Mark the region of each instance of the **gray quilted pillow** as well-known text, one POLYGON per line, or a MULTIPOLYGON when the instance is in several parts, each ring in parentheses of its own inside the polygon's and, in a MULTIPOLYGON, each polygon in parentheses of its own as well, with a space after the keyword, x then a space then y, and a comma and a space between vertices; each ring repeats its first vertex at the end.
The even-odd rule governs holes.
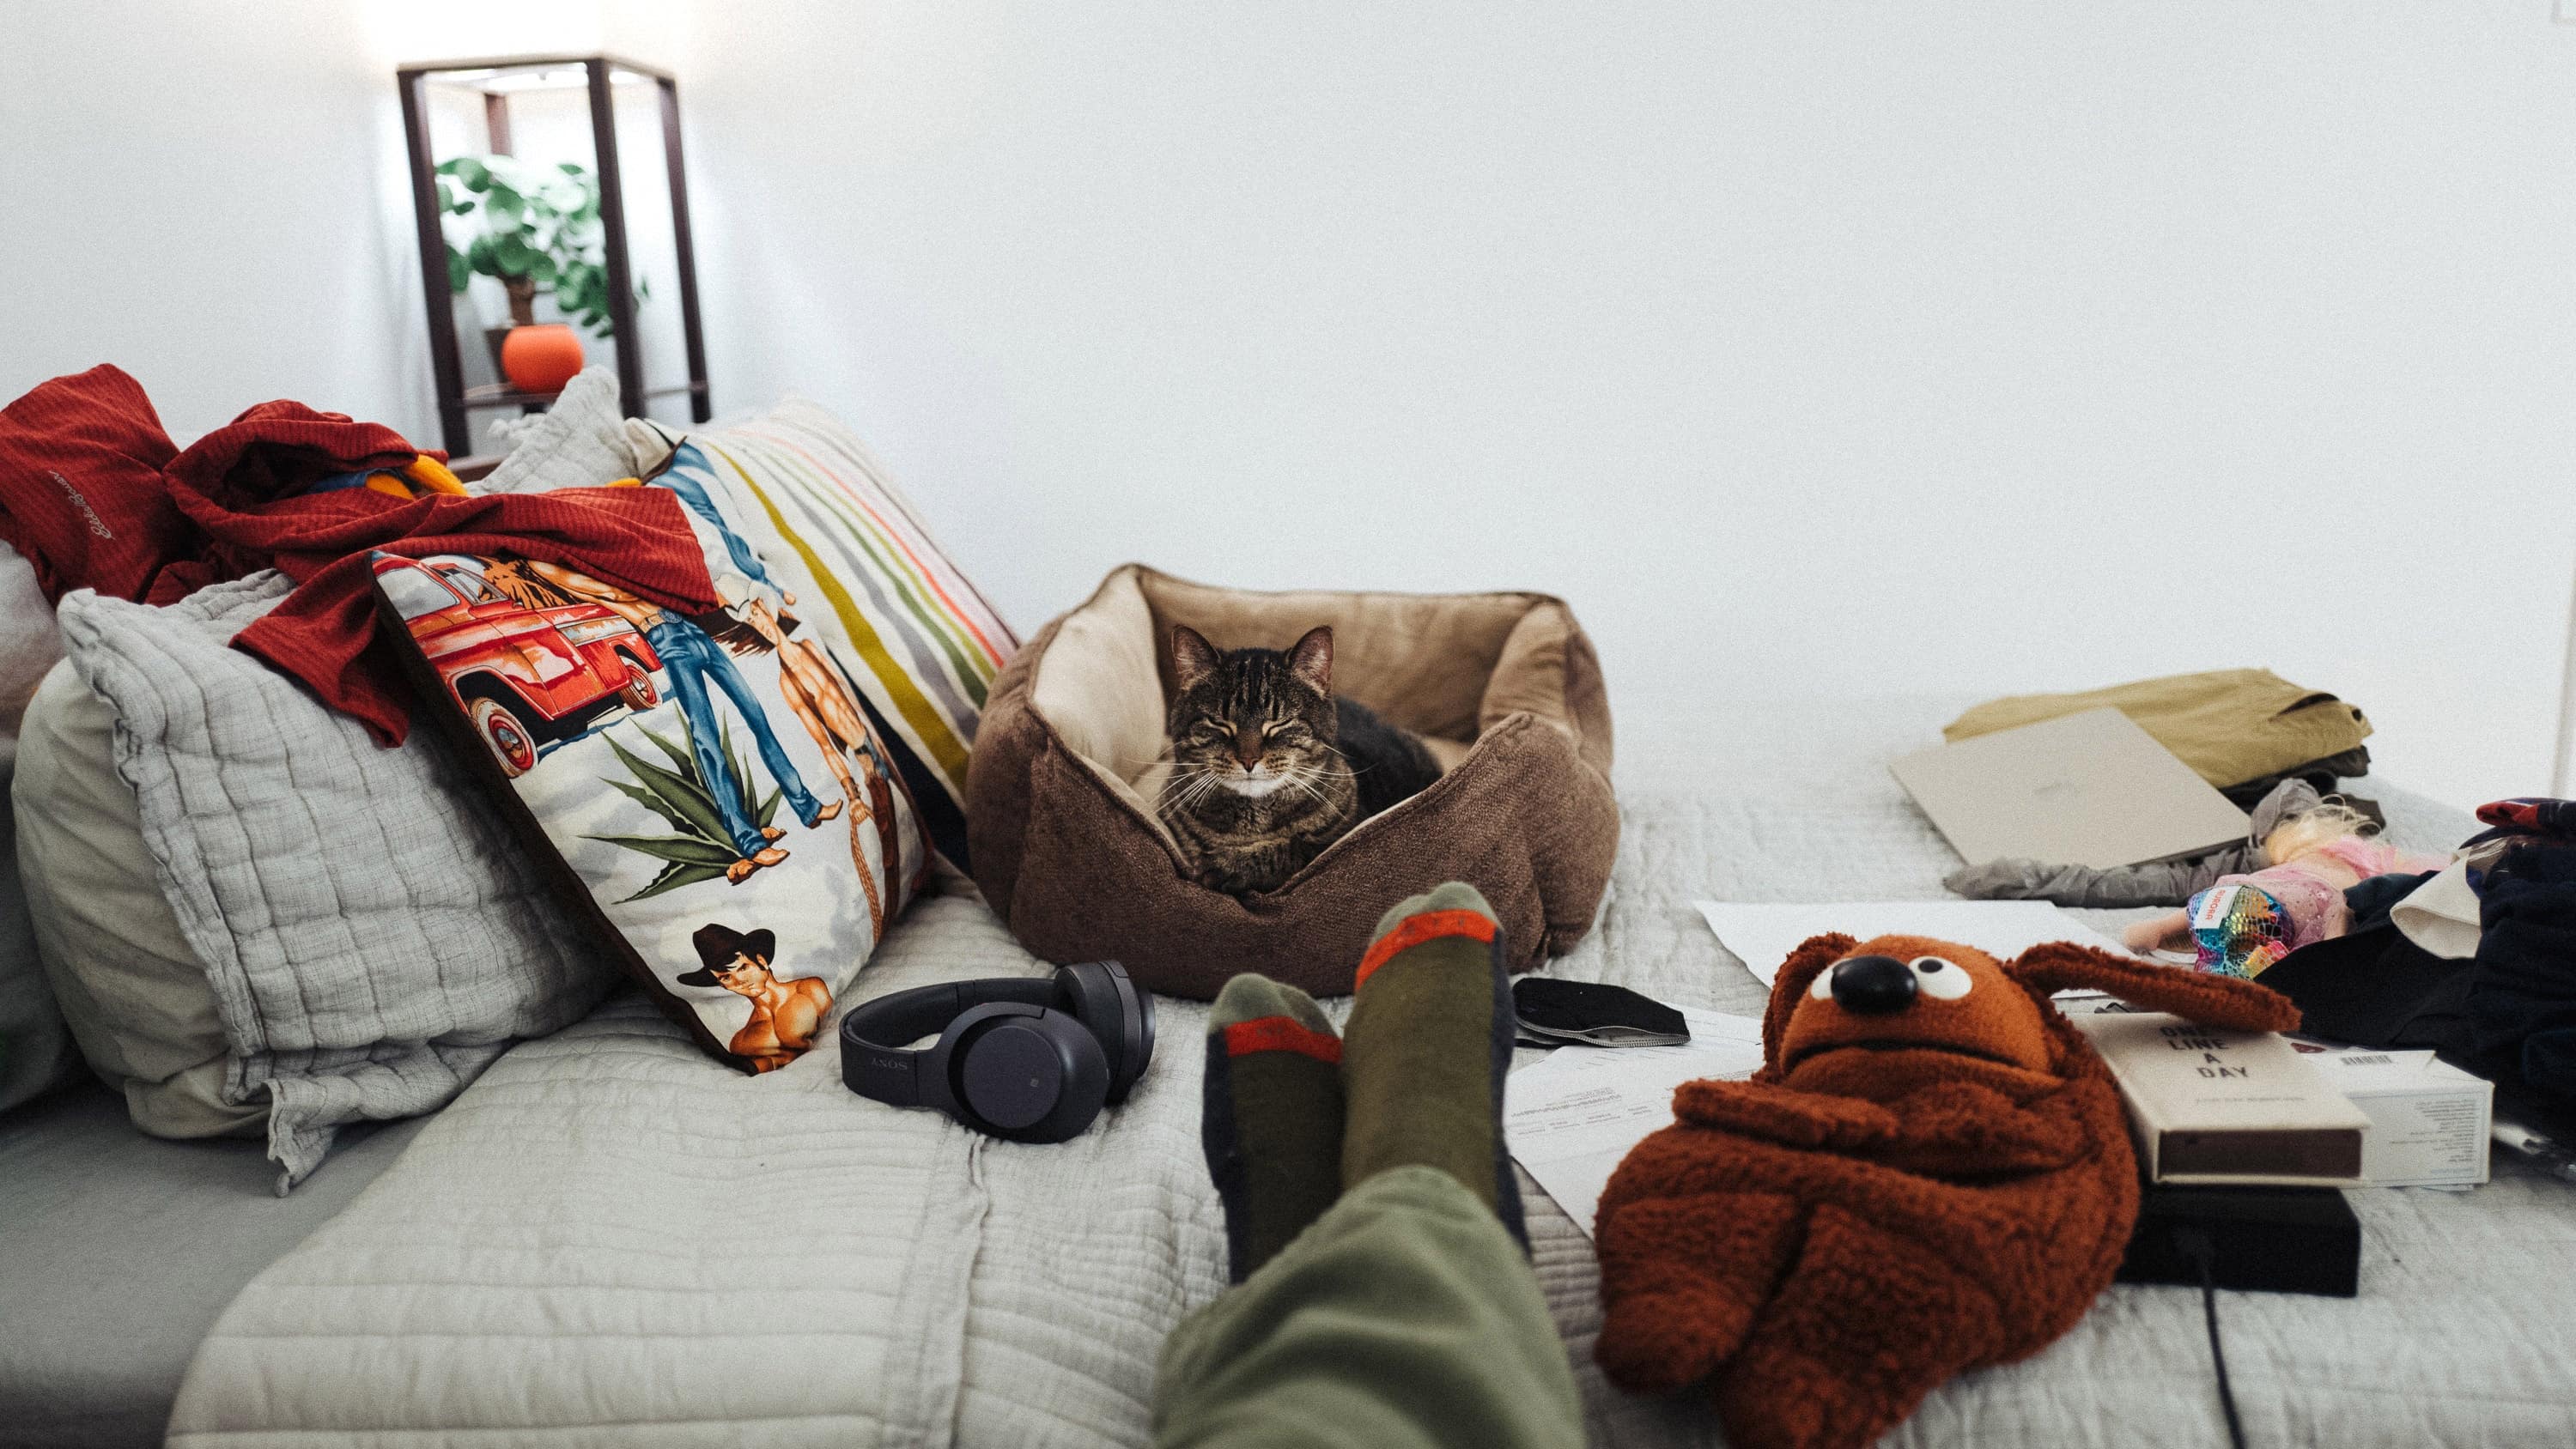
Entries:
POLYGON ((416 1114, 444 1105, 516 1039, 549 1033, 581 1017, 622 979, 612 961, 563 909, 435 730, 415 730, 405 747, 383 750, 362 729, 226 641, 290 592, 284 577, 266 571, 157 609, 81 591, 65 597, 58 612, 67 654, 82 677, 116 711, 116 766, 137 791, 143 834, 183 933, 208 973, 230 1052, 223 1095, 240 1106, 268 1102, 270 1155, 282 1165, 281 1192, 317 1167, 341 1123, 416 1114))

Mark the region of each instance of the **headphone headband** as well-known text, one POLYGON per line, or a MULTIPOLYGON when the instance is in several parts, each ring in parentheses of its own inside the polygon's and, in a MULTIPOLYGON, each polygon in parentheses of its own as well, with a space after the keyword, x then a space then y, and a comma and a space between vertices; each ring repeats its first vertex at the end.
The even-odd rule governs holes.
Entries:
MULTIPOLYGON (((973 1044, 989 1036, 998 1017, 1029 1017, 1042 1032, 1072 1031, 1076 1041, 1058 1039, 1062 1048, 1081 1047, 1066 1063, 1085 1057, 1094 1065, 1074 1069, 1077 1076, 1095 1077, 1091 1107, 1054 1129, 1067 1136, 1087 1124, 1105 1092, 1108 1101, 1119 1101, 1151 1056, 1151 1000, 1133 988, 1116 962, 1062 967, 1050 977, 1021 977, 942 983, 892 993, 851 1007, 839 1026, 844 1084, 858 1095, 898 1106, 935 1108, 981 1129, 1009 1136, 971 1102, 959 1100, 970 1084, 954 1077, 967 1057, 982 1062, 992 1054, 973 1044), (908 1043, 936 1034, 940 1041, 929 1049, 911 1049, 908 1043)), ((1059 1140, 1054 1135, 1023 1140, 1059 1140)))

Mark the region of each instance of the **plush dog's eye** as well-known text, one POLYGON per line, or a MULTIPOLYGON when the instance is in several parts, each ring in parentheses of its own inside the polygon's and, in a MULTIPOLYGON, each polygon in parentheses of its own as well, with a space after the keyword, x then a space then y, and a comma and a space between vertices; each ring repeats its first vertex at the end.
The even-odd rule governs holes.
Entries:
POLYGON ((1934 999, 1951 1000, 1966 996, 1973 988, 1974 983, 1968 972, 1944 958, 1926 955, 1914 959, 1910 964, 1920 994, 1934 999))

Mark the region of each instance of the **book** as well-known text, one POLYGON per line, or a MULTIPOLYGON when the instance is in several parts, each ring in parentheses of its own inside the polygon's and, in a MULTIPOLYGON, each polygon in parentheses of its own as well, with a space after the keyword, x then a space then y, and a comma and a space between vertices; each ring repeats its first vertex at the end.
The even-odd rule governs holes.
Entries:
POLYGON ((2108 868, 2197 855, 2245 839, 2248 817, 2168 749, 2116 708, 2105 707, 1964 739, 1899 757, 1889 768, 1914 801, 1965 861, 1974 864, 2007 857, 2108 868))
POLYGON ((2087 1035, 2113 1073, 2129 1115, 2143 1170, 2150 1182, 2206 1185, 2359 1186, 2372 1119, 2353 1104, 2282 1034, 2217 1030, 2162 1013, 2139 1012, 2114 999, 2062 1003, 2072 1022, 2087 1035))
POLYGON ((2209 1278, 2215 1287, 2241 1291, 2290 1292, 2350 1298, 2357 1295, 2361 1226, 2341 1191, 2329 1188, 2175 1186, 2150 1183, 2143 1189, 2138 1218, 2115 1281, 2200 1286, 2203 1263, 2191 1250, 2192 1234, 2207 1237, 2209 1278))
POLYGON ((2368 1186, 2421 1186, 2465 1188, 2488 1181, 2494 1085, 2439 1059, 2433 1051, 2331 1047, 2292 1037, 2297 1050, 2324 1074, 2330 1084, 2371 1119, 2372 1128, 2365 1146, 2362 1180, 2368 1186))

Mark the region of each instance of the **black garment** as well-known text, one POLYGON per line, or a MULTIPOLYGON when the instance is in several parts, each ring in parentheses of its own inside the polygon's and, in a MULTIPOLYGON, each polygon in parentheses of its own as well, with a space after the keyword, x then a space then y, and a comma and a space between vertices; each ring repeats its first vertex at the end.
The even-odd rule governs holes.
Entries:
POLYGON ((2481 938, 2467 1005, 2477 1047, 2483 1052, 2517 1055, 2521 1076, 2535 1088, 2576 1106, 2576 849, 2535 843, 2514 847, 2487 869, 2481 889, 2481 938))
POLYGON ((2347 932, 2354 932, 2390 922, 2393 907, 2433 878, 2436 872, 2425 872, 2420 874, 2392 873, 2364 878, 2343 893, 2350 916, 2347 932))
MULTIPOLYGON (((2358 746, 2281 771, 2222 788, 2221 793, 2240 808, 2251 810, 2265 795, 2285 780, 2304 780, 2321 795, 2334 793, 2339 779, 2365 776, 2371 760, 2366 746, 2358 746)), ((2384 817, 2375 803, 2353 800, 2354 807, 2384 827, 2384 817)))
POLYGON ((2385 922, 2294 950, 2262 974, 2260 983, 2287 994, 2302 1011, 2301 1031, 2333 1040, 2389 1049, 2432 1049, 2465 1069, 2493 1079, 2497 1063, 2481 1062, 2465 1003, 2474 963, 2433 956, 2385 922))
POLYGON ((2482 931, 2478 953, 2469 961, 2435 958, 2384 922, 2296 950, 2262 974, 2262 983, 2288 995, 2302 1009, 2302 1030, 2327 1038, 2388 1049, 2435 1049, 2445 1060, 2497 1084, 2500 1099, 2544 1120, 2576 1120, 2576 849, 2535 842, 2512 849, 2488 868, 2481 883, 2482 931))

